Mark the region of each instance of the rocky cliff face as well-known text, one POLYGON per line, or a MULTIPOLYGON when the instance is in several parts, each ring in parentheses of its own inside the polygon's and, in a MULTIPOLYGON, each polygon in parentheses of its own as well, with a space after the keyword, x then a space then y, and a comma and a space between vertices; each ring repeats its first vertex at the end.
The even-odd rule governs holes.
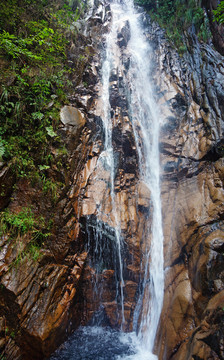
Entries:
MULTIPOLYGON (((38 197, 38 192, 27 183, 21 181, 9 205, 18 208, 35 203, 39 211, 53 211, 55 224, 52 237, 40 260, 28 259, 16 267, 11 266, 19 250, 19 243, 9 242, 7 238, 1 239, 0 268, 1 283, 0 296, 0 346, 5 352, 7 359, 42 359, 48 357, 70 332, 80 324, 87 324, 100 309, 104 323, 118 328, 121 323, 121 292, 115 285, 119 274, 114 245, 116 234, 116 219, 119 219, 121 236, 124 240, 122 251, 124 262, 124 300, 125 330, 132 331, 132 319, 138 293, 138 286, 141 275, 142 238, 146 237, 150 243, 150 234, 146 234, 145 223, 151 221, 150 191, 144 183, 139 181, 138 156, 125 98, 126 92, 123 78, 129 67, 129 57, 126 49, 129 39, 129 26, 124 22, 118 37, 120 61, 110 81, 110 99, 113 126, 112 139, 115 151, 115 175, 114 210, 111 205, 110 173, 104 160, 107 155, 103 149, 104 133, 101 113, 102 109, 100 98, 102 90, 102 57, 105 39, 111 20, 110 6, 100 3, 86 22, 85 35, 89 40, 89 50, 92 54, 90 66, 83 74, 84 85, 80 85, 71 99, 71 104, 61 110, 61 134, 64 138, 70 155, 70 172, 65 175, 66 189, 53 210, 46 200, 38 197), (95 291, 96 282, 100 291, 95 291)), ((161 179, 165 249, 165 272, 166 278, 164 303, 156 347, 160 359, 224 359, 223 337, 224 277, 223 257, 224 243, 223 202, 223 184, 224 76, 223 57, 207 45, 199 43, 192 33, 187 40, 188 52, 181 58, 166 41, 163 31, 146 17, 142 16, 146 34, 153 49, 152 64, 152 78, 155 84, 155 95, 160 106, 163 123, 160 142, 161 160, 161 179)), ((3 182, 7 178, 13 183, 9 169, 2 171, 3 182)), ((2 200, 4 206, 7 201, 10 190, 2 200)), ((71 48, 71 62, 74 54, 71 48)))
POLYGON ((158 72, 156 78, 159 99, 165 120, 161 132, 162 191, 164 232, 165 244, 165 265, 166 283, 164 304, 158 340, 159 359, 222 359, 224 355, 223 350, 223 285, 223 195, 223 115, 224 94, 223 79, 223 58, 209 46, 199 43, 192 34, 187 38, 188 52, 181 58, 168 46, 161 32, 154 24, 150 28, 149 38, 155 45, 155 55, 157 59, 158 72))

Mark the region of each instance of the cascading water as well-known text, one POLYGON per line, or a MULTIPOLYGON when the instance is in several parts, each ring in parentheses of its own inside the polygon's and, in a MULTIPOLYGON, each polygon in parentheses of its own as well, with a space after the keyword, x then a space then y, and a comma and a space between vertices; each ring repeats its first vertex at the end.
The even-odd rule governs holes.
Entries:
POLYGON ((161 211, 160 190, 159 132, 160 125, 159 123, 160 115, 154 99, 152 87, 149 72, 149 63, 145 60, 150 58, 150 49, 142 34, 136 15, 134 16, 133 4, 129 2, 127 6, 130 16, 129 25, 130 23, 131 36, 129 44, 130 53, 132 54, 129 72, 129 84, 131 84, 130 95, 130 110, 132 118, 132 123, 139 155, 140 163, 141 178, 148 186, 151 192, 151 197, 153 209, 152 233, 150 247, 146 243, 146 248, 144 256, 144 264, 143 291, 139 299, 136 307, 134 319, 135 321, 134 325, 137 330, 137 318, 141 317, 140 321, 139 334, 143 341, 145 348, 152 353, 163 302, 164 283, 163 260, 163 237, 161 211), (144 311, 140 311, 141 305, 144 305, 144 311))
POLYGON ((112 140, 112 126, 110 112, 111 108, 110 107, 109 84, 110 75, 113 68, 113 57, 114 41, 116 34, 116 28, 114 25, 114 20, 112 20, 112 27, 107 37, 106 44, 106 55, 105 60, 103 64, 102 75, 102 96, 103 110, 102 119, 104 124, 105 136, 105 140, 104 144, 106 155, 105 159, 110 172, 110 184, 112 204, 112 210, 115 216, 115 238, 118 257, 119 263, 120 283, 121 305, 122 310, 121 312, 122 316, 121 329, 123 329, 124 317, 124 298, 123 289, 124 285, 123 276, 123 266, 121 252, 121 237, 120 232, 119 221, 115 207, 114 179, 115 177, 114 160, 114 156, 112 140))
MULTIPOLYGON (((158 359, 153 353, 153 349, 163 302, 164 283, 163 260, 163 239, 161 209, 160 192, 159 132, 160 124, 160 115, 153 94, 153 90, 150 78, 150 60, 151 51, 140 24, 140 14, 135 11, 132 0, 125 0, 123 4, 115 3, 111 4, 112 21, 110 31, 106 37, 105 56, 102 68, 102 84, 100 102, 100 116, 104 125, 104 149, 98 160, 98 164, 109 170, 110 193, 112 210, 114 217, 114 232, 113 237, 115 241, 117 265, 119 269, 118 284, 120 297, 121 319, 121 331, 125 322, 124 299, 124 287, 125 283, 123 273, 124 266, 121 251, 123 246, 120 225, 120 221, 116 207, 115 180, 116 174, 115 157, 112 138, 112 131, 115 120, 111 115, 110 92, 110 78, 112 74, 119 71, 122 54, 118 44, 118 34, 123 25, 127 24, 130 34, 127 41, 126 54, 130 61, 128 71, 124 72, 123 80, 125 85, 128 115, 133 130, 139 162, 139 181, 143 182, 151 192, 152 223, 148 225, 142 252, 141 271, 142 275, 139 287, 139 296, 135 308, 133 318, 133 333, 128 335, 115 334, 112 330, 102 330, 93 327, 76 333, 75 338, 80 337, 82 344, 89 343, 90 336, 94 338, 94 345, 91 349, 92 353, 84 353, 84 346, 78 357, 77 347, 80 340, 70 340, 69 345, 71 350, 67 350, 67 357, 63 354, 51 359, 106 359, 149 359, 158 359), (108 344, 108 340, 114 337, 114 351, 108 344), (97 351, 97 340, 102 342, 97 351), (103 340, 105 345, 104 356, 102 348, 103 340)), ((102 229, 101 223, 97 220, 95 229, 98 238, 102 229)), ((102 210, 99 206, 98 211, 99 218, 102 210)))

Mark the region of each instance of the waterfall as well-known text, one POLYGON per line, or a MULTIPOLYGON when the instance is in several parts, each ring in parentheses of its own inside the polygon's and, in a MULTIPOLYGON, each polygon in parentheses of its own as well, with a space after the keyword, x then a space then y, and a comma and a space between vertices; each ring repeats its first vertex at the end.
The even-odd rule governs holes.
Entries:
POLYGON ((121 329, 123 329, 123 325, 125 320, 124 315, 124 298, 123 289, 124 285, 123 274, 123 267, 121 251, 122 245, 122 238, 121 240, 119 221, 117 214, 116 208, 114 186, 115 173, 114 160, 114 156, 112 140, 112 128, 113 124, 109 121, 111 120, 110 110, 109 81, 111 73, 113 70, 113 54, 114 44, 116 37, 116 28, 114 19, 113 18, 112 23, 111 31, 108 33, 106 41, 106 54, 102 70, 102 99, 103 107, 102 118, 104 125, 105 134, 104 149, 106 156, 104 156, 106 162, 106 166, 110 172, 110 189, 112 204, 112 212, 114 213, 115 221, 115 237, 119 266, 119 276, 121 303, 121 314, 122 318, 121 325, 121 329))
POLYGON ((136 306, 135 319, 140 316, 139 310, 139 306, 145 298, 144 305, 145 308, 141 315, 140 327, 139 332, 147 349, 152 352, 158 324, 162 308, 164 287, 163 256, 163 237, 161 211, 160 186, 159 138, 160 116, 157 105, 154 100, 153 91, 149 71, 149 62, 151 49, 144 38, 142 30, 139 25, 137 15, 133 16, 133 6, 129 2, 131 38, 129 44, 129 48, 132 55, 129 73, 130 78, 129 83, 131 86, 130 105, 132 121, 140 162, 141 179, 147 184, 151 192, 151 199, 153 208, 152 235, 150 246, 146 246, 144 264, 145 268, 143 282, 143 291, 136 306), (140 135, 138 129, 138 128, 140 128, 140 135), (141 146, 138 145, 141 141, 141 146))
MULTIPOLYGON (((147 359, 152 358, 156 358, 153 354, 153 348, 163 302, 164 283, 163 260, 163 237, 161 211, 160 190, 159 134, 160 122, 160 116, 158 108, 153 95, 153 90, 150 78, 150 66, 149 62, 151 50, 145 38, 139 21, 140 15, 135 12, 134 6, 132 1, 126 0, 124 4, 112 4, 111 8, 113 20, 110 33, 108 34, 106 42, 106 55, 103 67, 103 94, 104 114, 103 118, 105 130, 105 148, 108 153, 108 165, 111 169, 111 189, 113 194, 114 165, 111 135, 111 123, 109 95, 109 78, 115 67, 119 67, 119 60, 120 52, 117 43, 117 35, 122 23, 128 22, 130 33, 130 39, 127 46, 127 50, 130 55, 130 66, 125 80, 126 82, 129 113, 135 137, 136 146, 139 158, 140 178, 148 187, 151 193, 151 199, 153 210, 153 218, 151 228, 148 233, 151 233, 151 239, 150 246, 146 240, 142 263, 144 267, 144 274, 141 285, 142 289, 136 307, 134 315, 134 328, 138 334, 142 346, 147 352, 147 359)), ((120 241, 119 230, 117 231, 116 237, 118 245, 118 251, 120 251, 120 241)), ((123 283, 121 255, 119 253, 121 278, 123 283)), ((118 229, 119 222, 116 218, 116 229, 118 229)), ((123 291, 121 288, 122 300, 123 302, 123 291)))
MULTIPOLYGON (((109 329, 102 329, 98 321, 93 322, 93 327, 83 327, 74 334, 74 340, 71 340, 71 354, 66 359, 73 359, 73 346, 76 359, 82 359, 97 358, 111 360, 117 359, 134 360, 152 360, 158 358, 154 353, 154 344, 162 308, 164 288, 163 255, 163 239, 160 192, 159 133, 161 118, 154 96, 154 92, 150 74, 150 60, 152 53, 141 25, 141 14, 135 10, 132 0, 124 0, 124 3, 111 3, 111 9, 112 19, 109 32, 105 35, 103 45, 104 49, 101 73, 101 84, 97 101, 96 116, 102 119, 104 131, 103 150, 98 158, 92 181, 96 182, 101 180, 102 168, 107 174, 107 191, 104 199, 98 202, 94 219, 87 218, 87 227, 89 252, 93 261, 92 265, 96 272, 103 273, 105 258, 110 258, 110 267, 105 267, 115 272, 117 314, 118 312, 117 323, 120 327, 120 332, 109 329), (113 78, 122 79, 122 95, 126 102, 125 115, 132 130, 138 162, 139 174, 135 181, 143 185, 150 194, 149 205, 151 222, 146 220, 144 238, 140 242, 141 263, 140 280, 135 308, 132 314, 133 318, 133 332, 127 335, 122 332, 128 319, 125 310, 125 265, 123 257, 124 242, 119 214, 119 203, 116 191, 116 178, 118 168, 114 146, 113 128, 119 127, 119 118, 114 115, 115 111, 111 103, 111 94, 113 83, 113 78), (118 39, 122 29, 126 29, 126 46, 119 45, 118 39), (111 210, 104 213, 103 201, 109 202, 111 210), (79 347, 81 342, 82 346, 79 356, 79 347), (85 344, 88 350, 84 353, 85 344), (126 68, 125 62, 129 64, 126 68)), ((95 295, 100 298, 102 289, 98 283, 95 288, 95 295)), ((62 355, 59 359, 64 359, 62 355)))

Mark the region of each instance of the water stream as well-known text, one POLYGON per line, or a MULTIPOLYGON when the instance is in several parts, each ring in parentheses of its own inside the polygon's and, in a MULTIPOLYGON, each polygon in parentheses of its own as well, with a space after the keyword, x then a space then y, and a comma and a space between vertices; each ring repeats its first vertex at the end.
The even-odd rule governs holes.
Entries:
POLYGON ((121 330, 123 329, 123 325, 125 320, 124 315, 124 298, 123 289, 124 285, 123 274, 123 267, 121 251, 122 243, 121 245, 122 238, 121 240, 119 221, 117 214, 115 200, 114 184, 115 176, 115 160, 113 148, 112 137, 112 129, 113 125, 111 122, 111 117, 110 96, 109 92, 110 84, 110 76, 113 69, 114 61, 113 63, 114 52, 114 48, 117 31, 116 26, 116 22, 114 18, 112 18, 112 23, 111 30, 108 34, 106 40, 106 54, 102 69, 102 97, 103 109, 102 118, 104 125, 105 138, 104 143, 105 152, 106 152, 105 160, 107 163, 107 167, 110 172, 110 189, 112 204, 112 211, 115 217, 115 238, 118 257, 119 263, 120 286, 121 304, 121 313, 122 317, 121 326, 121 330))
MULTIPOLYGON (((117 43, 117 35, 123 25, 127 24, 130 35, 126 51, 130 58, 130 65, 124 79, 128 104, 129 118, 132 124, 139 161, 140 179, 148 188, 151 194, 152 222, 149 226, 148 233, 151 238, 145 242, 142 257, 142 267, 141 290, 135 309, 133 319, 133 333, 125 334, 122 331, 125 320, 123 286, 124 288, 123 269, 123 262, 121 250, 123 245, 120 228, 120 219, 115 214, 115 221, 114 233, 119 271, 119 289, 121 308, 121 332, 106 328, 94 327, 81 328, 73 334, 67 343, 51 358, 67 360, 103 359, 148 360, 157 359, 153 352, 154 343, 163 303, 164 282, 163 261, 163 239, 160 194, 160 180, 159 141, 160 115, 153 94, 153 89, 150 77, 150 64, 151 50, 145 38, 140 22, 141 15, 135 10, 132 0, 125 0, 123 4, 117 3, 111 4, 112 20, 110 31, 106 37, 105 57, 102 68, 102 74, 101 117, 103 121, 105 137, 104 150, 99 159, 100 163, 104 162, 104 167, 110 169, 110 185, 112 208, 116 206, 114 186, 115 178, 115 162, 112 138, 112 125, 110 98, 110 75, 119 68, 121 52, 117 43)), ((101 231, 100 225, 97 231, 101 231)))

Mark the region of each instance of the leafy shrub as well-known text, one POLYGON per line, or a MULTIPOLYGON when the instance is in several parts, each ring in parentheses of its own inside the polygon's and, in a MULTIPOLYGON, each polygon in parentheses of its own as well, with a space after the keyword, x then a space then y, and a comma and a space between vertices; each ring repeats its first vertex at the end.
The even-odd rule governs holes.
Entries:
POLYGON ((27 60, 42 60, 42 57, 30 51, 28 47, 32 45, 34 40, 29 38, 19 38, 13 34, 9 34, 8 32, 4 31, 3 32, 0 36, 0 46, 2 50, 3 55, 6 55, 7 57, 18 58, 22 61, 27 60))
POLYGON ((34 214, 30 208, 23 208, 20 212, 16 213, 11 211, 7 209, 0 214, 0 236, 8 235, 9 239, 16 243, 17 239, 23 239, 23 236, 29 235, 30 239, 29 243, 26 245, 25 249, 21 247, 22 250, 18 252, 17 256, 14 263, 17 264, 24 258, 27 256, 31 256, 35 260, 39 259, 40 254, 40 250, 43 246, 46 239, 51 235, 50 230, 50 225, 46 225, 45 221, 43 217, 35 217, 34 214))
POLYGON ((224 1, 221 1, 218 5, 216 10, 213 10, 214 20, 215 22, 216 20, 218 24, 224 24, 224 1))
POLYGON ((0 218, 1 227, 0 234, 3 234, 9 231, 10 235, 15 236, 22 235, 30 231, 34 230, 36 224, 33 213, 32 213, 31 209, 27 208, 24 208, 23 210, 16 214, 8 210, 5 210, 5 211, 1 213, 0 218))

